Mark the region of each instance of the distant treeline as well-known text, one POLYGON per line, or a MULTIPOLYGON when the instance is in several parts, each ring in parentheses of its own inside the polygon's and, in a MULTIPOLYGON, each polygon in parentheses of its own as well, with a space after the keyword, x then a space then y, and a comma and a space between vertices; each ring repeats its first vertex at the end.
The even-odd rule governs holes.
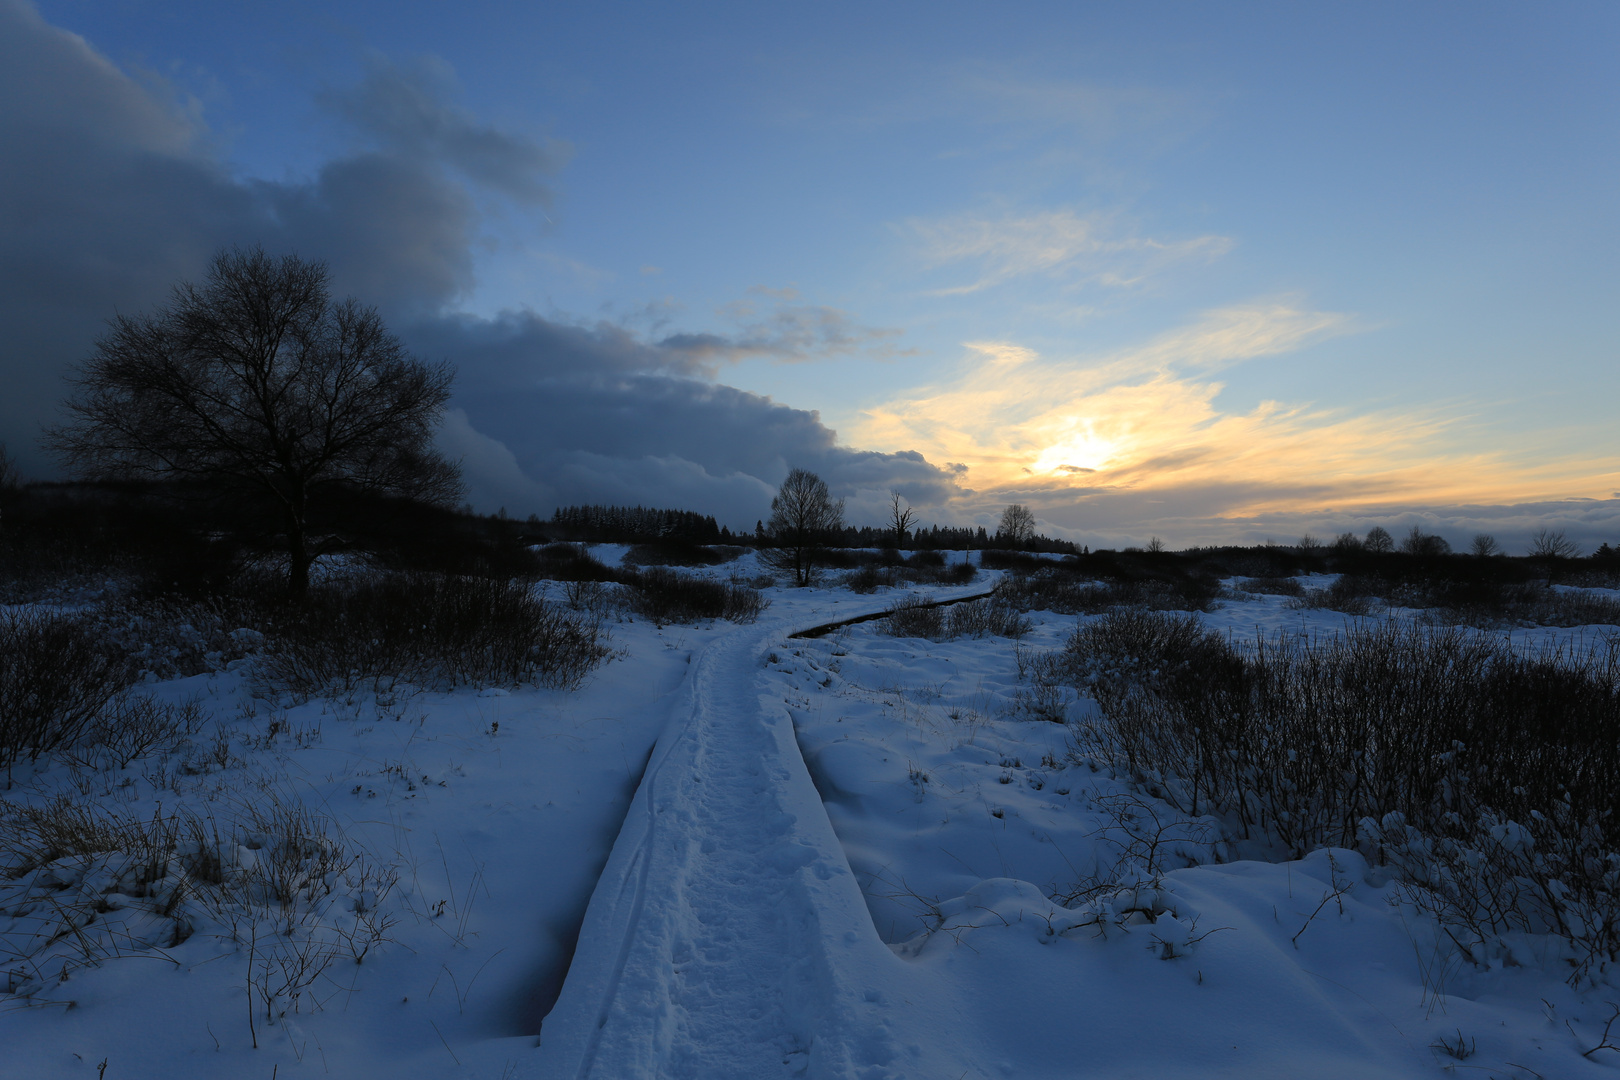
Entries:
POLYGON ((734 538, 728 529, 721 529, 714 517, 683 510, 595 505, 559 507, 551 519, 549 531, 553 539, 579 542, 642 543, 661 541, 677 541, 694 544, 730 543, 734 538))
MULTIPOLYGON (((668 542, 691 544, 767 544, 771 541, 763 521, 757 522, 753 532, 732 533, 729 528, 718 525, 714 517, 683 510, 597 505, 558 507, 545 530, 553 540, 636 544, 668 542)), ((906 531, 903 548, 931 550, 975 550, 1008 546, 984 528, 935 526, 906 531)), ((893 529, 870 526, 849 526, 825 538, 832 547, 881 548, 897 546, 893 529)), ((1037 536, 1017 546, 1023 551, 1081 555, 1083 548, 1067 541, 1037 536)))

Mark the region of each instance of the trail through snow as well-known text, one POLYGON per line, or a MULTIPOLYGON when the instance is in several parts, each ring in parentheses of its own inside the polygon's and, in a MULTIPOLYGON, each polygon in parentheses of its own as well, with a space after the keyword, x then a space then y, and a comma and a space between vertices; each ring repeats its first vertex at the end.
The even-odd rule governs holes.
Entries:
POLYGON ((771 695, 760 676, 776 659, 791 628, 779 623, 729 633, 696 656, 669 729, 662 736, 591 903, 562 996, 543 1026, 537 1067, 544 1078, 634 1078, 899 1077, 924 1056, 920 1045, 897 1049, 891 1012, 912 1003, 890 992, 903 964, 880 939, 797 746, 786 702, 771 695))

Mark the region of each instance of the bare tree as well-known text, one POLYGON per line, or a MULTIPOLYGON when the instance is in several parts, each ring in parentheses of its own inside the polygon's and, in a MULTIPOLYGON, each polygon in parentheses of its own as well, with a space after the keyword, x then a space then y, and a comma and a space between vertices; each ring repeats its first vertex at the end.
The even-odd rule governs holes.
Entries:
POLYGON ((1529 556, 1546 559, 1566 559, 1580 557, 1580 550, 1577 544, 1569 539, 1564 530, 1550 530, 1543 527, 1532 536, 1529 548, 1529 556))
POLYGON ((813 578, 818 554, 831 538, 832 534, 843 527, 844 501, 832 499, 827 484, 815 474, 801 468, 793 468, 772 501, 768 530, 776 545, 766 556, 768 562, 780 568, 793 570, 797 586, 808 586, 813 578))
POLYGON ((896 549, 904 547, 908 531, 915 521, 915 515, 912 509, 906 506, 900 492, 891 489, 890 496, 891 513, 888 524, 895 534, 895 545, 896 549))
POLYGON ((1165 542, 1157 536, 1153 535, 1148 543, 1146 550, 1150 553, 1157 554, 1163 554, 1167 549, 1165 542))
POLYGON ((1022 546, 1034 536, 1035 528, 1035 518, 1032 512, 1024 506, 1015 503, 1006 507, 1001 516, 997 532, 998 539, 1016 546, 1022 546))
POLYGON ((1366 551, 1380 555, 1394 551, 1394 543, 1391 534, 1381 526, 1374 526, 1367 533, 1364 544, 1366 551))
POLYGON ((1401 543, 1401 550, 1406 553, 1418 556, 1435 556, 1449 554, 1451 550, 1449 543, 1442 537, 1432 534, 1426 534, 1415 524, 1401 543))
POLYGON ((1486 558, 1501 554, 1502 549, 1494 536, 1484 533, 1474 535, 1470 549, 1472 554, 1481 558, 1486 558))
POLYGON ((1333 542, 1332 549, 1336 554, 1348 554, 1363 551, 1366 547, 1366 543, 1352 532, 1347 531, 1338 535, 1333 542))
POLYGON ((282 520, 289 563, 289 595, 306 594, 313 559, 307 522, 311 495, 323 488, 344 486, 450 504, 460 496, 459 468, 438 454, 431 444, 455 374, 450 366, 421 363, 386 328, 375 311, 353 299, 330 301, 326 265, 254 249, 223 252, 215 257, 202 284, 181 283, 168 303, 149 315, 118 316, 71 379, 77 394, 66 404, 74 419, 47 435, 47 441, 76 471, 88 476, 196 480, 247 486, 271 498, 282 520))

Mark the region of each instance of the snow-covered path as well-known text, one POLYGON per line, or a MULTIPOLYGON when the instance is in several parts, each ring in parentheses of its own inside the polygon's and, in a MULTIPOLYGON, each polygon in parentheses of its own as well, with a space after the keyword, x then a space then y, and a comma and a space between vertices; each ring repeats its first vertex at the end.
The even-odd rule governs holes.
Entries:
POLYGON ((538 1063, 541 1077, 576 1078, 880 1077, 908 1075, 920 1048, 897 1049, 891 1034, 894 981, 904 966, 879 937, 797 747, 785 702, 764 692, 763 669, 772 664, 790 627, 779 623, 732 632, 699 654, 594 895, 562 996, 543 1027, 538 1063))

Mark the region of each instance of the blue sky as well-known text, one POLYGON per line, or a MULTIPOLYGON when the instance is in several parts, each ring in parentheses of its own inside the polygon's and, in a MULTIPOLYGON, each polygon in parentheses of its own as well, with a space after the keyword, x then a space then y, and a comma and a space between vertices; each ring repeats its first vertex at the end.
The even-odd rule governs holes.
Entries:
MULTIPOLYGON (((498 5, 41 3, 31 10, 8 2, 17 39, 69 30, 183 133, 177 155, 243 200, 270 199, 232 224, 196 225, 196 243, 162 266, 193 274, 210 241, 295 244, 373 294, 414 346, 460 361, 499 336, 506 351, 464 361, 464 393, 446 437, 466 461, 474 502, 545 513, 558 501, 677 501, 749 525, 791 464, 820 467, 861 518, 897 486, 933 521, 990 521, 1007 501, 1032 504, 1046 530, 1102 544, 1164 536, 1172 545, 1421 523, 1461 542, 1480 529, 1511 538, 1548 523, 1591 541, 1620 539, 1616 269, 1620 10, 1609 4, 1175 5, 498 5), (418 226, 459 273, 398 283, 398 254, 322 245, 333 230, 287 225, 309 199, 336 206, 334 165, 370 155, 432 171, 446 217, 418 226), (570 418, 650 430, 637 410, 668 395, 660 436, 615 446, 570 418)), ((150 302, 138 287, 107 287, 120 306, 150 302)), ((71 64, 37 78, 73 81, 71 64)))

